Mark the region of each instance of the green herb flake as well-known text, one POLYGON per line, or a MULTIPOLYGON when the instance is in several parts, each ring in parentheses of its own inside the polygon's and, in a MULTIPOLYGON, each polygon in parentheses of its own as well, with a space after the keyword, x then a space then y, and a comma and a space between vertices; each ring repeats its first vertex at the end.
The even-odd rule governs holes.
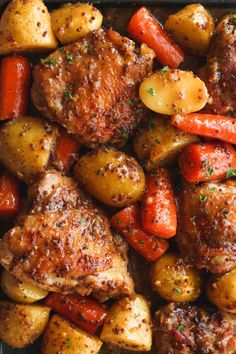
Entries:
POLYGON ((149 122, 148 125, 148 130, 152 130, 156 128, 156 124, 152 122, 149 122))
POLYGON ((64 97, 68 99, 69 100, 73 100, 73 96, 71 92, 72 91, 65 91, 64 93, 64 97))
POLYGON ((56 59, 53 57, 49 58, 44 58, 46 59, 41 58, 40 60, 40 63, 44 65, 52 66, 56 64, 56 59))
POLYGON ((65 343, 67 343, 71 342, 71 339, 70 338, 66 338, 65 343))
POLYGON ((204 168, 208 163, 209 165, 209 160, 206 159, 206 160, 201 161, 201 168, 204 168))
POLYGON ((179 288, 175 288, 174 290, 174 294, 178 296, 179 295, 181 294, 181 290, 179 288))
POLYGON ((161 72, 168 72, 170 70, 169 66, 164 66, 161 70, 161 72))
POLYGON ((156 93, 155 92, 154 88, 148 88, 147 91, 147 93, 151 95, 151 96, 155 96, 156 93))
POLYGON ((63 46, 59 48, 59 52, 63 52, 64 48, 63 46))
POLYGON ((128 99, 128 104, 132 106, 133 104, 134 106, 135 101, 136 100, 128 99))
POLYGON ((213 167, 211 167, 207 169, 206 173, 206 177, 209 178, 214 172, 214 171, 213 167))
POLYGON ((225 208, 222 212, 224 215, 228 214, 228 212, 225 208))
POLYGON ((209 188, 211 189, 210 190, 214 192, 216 189, 217 188, 213 186, 209 188))
POLYGON ((236 176, 236 169, 230 169, 226 171, 226 178, 227 178, 231 177, 236 176))
POLYGON ((68 64, 72 64, 73 62, 73 57, 70 55, 66 55, 65 58, 68 63, 68 64))
POLYGON ((68 83, 66 84, 69 89, 72 89, 75 85, 75 83, 68 83))
POLYGON ((179 332, 183 332, 185 329, 185 325, 181 324, 179 324, 177 328, 177 329, 179 332))
POLYGON ((100 170, 98 168, 95 172, 97 176, 100 174, 100 170))
POLYGON ((199 198, 200 202, 202 203, 206 201, 208 197, 207 195, 200 195, 199 198))
POLYGON ((205 212, 208 216, 209 212, 209 209, 207 208, 205 208, 205 212))

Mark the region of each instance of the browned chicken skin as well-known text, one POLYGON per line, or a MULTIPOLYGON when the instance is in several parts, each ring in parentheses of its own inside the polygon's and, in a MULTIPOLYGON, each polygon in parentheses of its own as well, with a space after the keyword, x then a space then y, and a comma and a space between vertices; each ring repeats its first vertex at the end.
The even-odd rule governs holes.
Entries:
POLYGON ((131 132, 144 115, 145 109, 139 98, 138 92, 139 84, 147 74, 151 71, 154 54, 149 48, 143 47, 140 54, 136 53, 134 42, 111 30, 105 31, 100 30, 92 32, 78 42, 65 47, 62 51, 58 50, 48 57, 51 61, 55 61, 53 65, 39 64, 35 66, 33 71, 34 81, 32 91, 32 100, 35 105, 46 117, 63 125, 71 133, 75 134, 81 142, 87 145, 94 145, 111 141, 116 143, 120 141, 131 132))
POLYGON ((209 111, 216 114, 230 115, 236 117, 236 19, 234 14, 227 16, 221 20, 217 26, 216 31, 211 44, 206 66, 203 72, 203 78, 206 83, 211 99, 211 103, 205 108, 209 111))
POLYGON ((29 193, 33 204, 31 211, 27 215, 20 218, 17 225, 4 236, 0 243, 0 264, 20 280, 25 280, 48 290, 59 292, 69 292, 75 290, 84 295, 88 295, 92 292, 103 300, 113 296, 133 294, 133 283, 126 269, 127 264, 126 253, 124 245, 115 243, 109 228, 109 223, 105 215, 94 205, 92 201, 79 190, 72 179, 61 176, 59 172, 52 171, 47 173, 37 185, 33 187, 29 193))
POLYGON ((193 263, 199 268, 205 268, 214 273, 223 273, 231 269, 236 268, 236 181, 226 181, 228 182, 206 183, 197 186, 193 184, 186 184, 181 192, 179 200, 179 217, 178 224, 177 243, 182 253, 189 261, 193 263))
POLYGON ((158 310, 155 316, 156 322, 156 338, 157 354, 236 354, 236 315, 223 312, 208 313, 202 309, 188 304, 172 303, 158 310))

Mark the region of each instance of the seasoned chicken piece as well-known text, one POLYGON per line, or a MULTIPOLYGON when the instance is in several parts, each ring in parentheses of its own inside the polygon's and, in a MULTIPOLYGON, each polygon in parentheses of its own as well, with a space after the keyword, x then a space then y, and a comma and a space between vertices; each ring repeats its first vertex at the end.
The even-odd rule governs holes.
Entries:
POLYGON ((209 313, 203 309, 190 305, 187 303, 170 303, 170 304, 160 309, 155 315, 156 324, 155 333, 157 352, 159 354, 236 354, 236 315, 231 314, 224 312, 209 313))
POLYGON ((44 60, 44 64, 39 64, 35 66, 33 71, 34 81, 32 89, 32 100, 35 106, 47 117, 63 125, 71 133, 75 134, 81 142, 87 145, 94 145, 111 141, 116 143, 120 141, 131 132, 144 115, 145 109, 139 98, 138 90, 139 84, 151 70, 154 52, 145 45, 141 47, 141 53, 136 52, 134 42, 111 30, 104 31, 100 29, 91 33, 76 43, 65 46, 63 50, 57 50, 44 60))
POLYGON ((219 114, 236 116, 236 14, 231 14, 222 19, 216 27, 216 31, 211 44, 206 66, 203 71, 203 78, 207 86, 211 99, 211 103, 205 108, 210 112, 219 114))
POLYGON ((103 300, 113 296, 133 294, 133 283, 127 271, 127 261, 125 249, 122 254, 121 247, 115 243, 110 231, 108 220, 101 210, 97 208, 89 198, 80 191, 72 179, 61 176, 59 172, 49 171, 36 186, 30 190, 29 195, 32 202, 31 211, 26 215, 21 217, 15 227, 5 234, 0 243, 0 264, 18 279, 26 281, 48 290, 59 292, 70 292, 76 289, 79 293, 87 295, 92 292, 103 300))
POLYGON ((179 214, 177 238, 177 243, 183 255, 188 261, 193 263, 199 268, 206 268, 213 273, 223 273, 231 269, 236 268, 236 181, 226 181, 228 182, 206 183, 201 185, 187 184, 184 186, 179 199, 179 214))

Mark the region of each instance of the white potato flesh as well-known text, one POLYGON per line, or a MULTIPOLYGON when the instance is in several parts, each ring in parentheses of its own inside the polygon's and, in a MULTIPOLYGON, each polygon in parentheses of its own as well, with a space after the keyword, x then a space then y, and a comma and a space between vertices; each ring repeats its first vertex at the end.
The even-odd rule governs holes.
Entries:
POLYGON ((171 115, 178 113, 182 113, 187 114, 201 110, 206 105, 208 98, 208 93, 204 82, 190 71, 184 71, 176 69, 167 69, 167 71, 159 71, 147 77, 140 85, 139 94, 142 101, 148 108, 160 114, 171 115))
POLYGON ((122 348, 135 351, 147 351, 151 350, 152 340, 151 320, 149 306, 145 298, 139 294, 134 296, 125 298, 120 300, 111 307, 109 311, 100 336, 102 340, 106 343, 122 348))

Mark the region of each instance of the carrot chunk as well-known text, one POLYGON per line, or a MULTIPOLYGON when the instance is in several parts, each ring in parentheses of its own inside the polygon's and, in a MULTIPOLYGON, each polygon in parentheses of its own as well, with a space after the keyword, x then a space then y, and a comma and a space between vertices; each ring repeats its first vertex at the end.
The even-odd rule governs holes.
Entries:
POLYGON ((10 219, 15 218, 20 211, 20 186, 19 182, 16 177, 8 172, 3 172, 0 177, 0 218, 3 219, 10 219))

